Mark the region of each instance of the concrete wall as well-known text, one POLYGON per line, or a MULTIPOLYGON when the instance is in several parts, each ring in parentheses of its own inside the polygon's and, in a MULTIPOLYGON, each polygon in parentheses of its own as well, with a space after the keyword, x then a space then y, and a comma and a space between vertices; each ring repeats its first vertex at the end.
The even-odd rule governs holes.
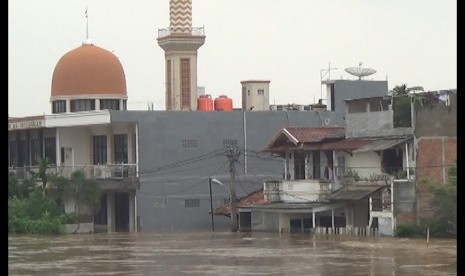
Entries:
MULTIPOLYGON (((215 111, 207 112, 142 111, 111 111, 112 122, 133 122, 138 124, 140 188, 137 192, 137 205, 143 231, 158 231, 176 229, 181 230, 210 229, 211 225, 208 178, 212 176, 228 186, 230 177, 229 163, 223 147, 226 140, 235 140, 241 152, 236 165, 236 190, 239 197, 261 188, 265 179, 282 179, 283 171, 282 159, 267 153, 259 153, 279 130, 288 126, 321 126, 326 118, 330 118, 332 123, 342 125, 342 118, 338 118, 331 112, 300 111, 224 112, 215 111), (200 207, 184 208, 185 199, 199 199, 200 207), (182 143, 188 140, 194 146, 187 148, 182 143), (159 202, 165 202, 165 208, 157 207, 159 202)), ((228 192, 224 187, 212 185, 213 203, 215 208, 223 204, 223 200, 229 197, 228 192)), ((215 227, 229 229, 228 217, 223 223, 215 221, 215 227)))
POLYGON ((392 219, 388 217, 378 217, 378 227, 379 235, 382 236, 393 236, 394 234, 392 227, 392 219))
POLYGON ((328 111, 331 107, 331 101, 334 101, 336 115, 340 117, 345 117, 345 100, 350 99, 358 99, 371 97, 384 96, 388 95, 388 85, 387 81, 378 81, 356 80, 331 80, 330 82, 334 84, 334 99, 331 99, 330 95, 329 84, 327 87, 326 94, 328 111))
POLYGON ((407 222, 415 221, 416 203, 416 198, 415 183, 410 181, 394 180, 393 193, 393 198, 394 202, 393 204, 394 210, 394 214, 396 218, 396 225, 407 222))
POLYGON ((248 111, 252 106, 254 111, 269 111, 270 102, 269 95, 269 82, 263 81, 257 82, 247 82, 242 84, 242 89, 246 88, 245 89, 245 94, 243 100, 242 109, 248 111), (264 95, 258 95, 258 89, 264 89, 264 95), (245 102, 245 107, 244 105, 245 102))
POLYGON ((377 153, 370 151, 366 152, 361 152, 355 153, 351 156, 346 154, 346 170, 350 169, 356 171, 361 178, 366 178, 370 179, 371 176, 376 175, 382 175, 381 168, 381 157, 377 153))
POLYGON ((391 109, 387 111, 372 112, 358 113, 350 113, 346 114, 346 138, 372 137, 387 136, 404 135, 413 134, 413 128, 400 127, 394 128, 393 123, 393 113, 391 109))
MULTIPOLYGON (((87 127, 74 127, 70 128, 59 128, 59 143, 60 147, 68 147, 73 149, 74 161, 74 166, 81 166, 88 165, 92 164, 91 143, 90 129, 87 127)), ((59 158, 59 152, 56 157, 59 158)), ((100 128, 105 129, 102 125, 100 128)))
POLYGON ((434 136, 448 136, 457 137, 457 94, 450 94, 450 107, 442 104, 434 107, 415 108, 415 133, 417 137, 434 136))

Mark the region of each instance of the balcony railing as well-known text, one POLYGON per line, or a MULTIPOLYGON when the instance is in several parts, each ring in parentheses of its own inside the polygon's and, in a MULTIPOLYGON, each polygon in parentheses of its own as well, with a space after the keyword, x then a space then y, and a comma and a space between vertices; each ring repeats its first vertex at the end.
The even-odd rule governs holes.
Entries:
POLYGON ((202 27, 192 27, 190 28, 190 32, 174 32, 171 27, 161 28, 158 29, 158 38, 160 38, 172 35, 173 34, 186 35, 199 36, 203 36, 205 35, 204 26, 202 27))
POLYGON ((333 182, 321 179, 322 180, 272 180, 264 181, 264 197, 266 202, 316 202, 322 200, 324 196, 332 191, 333 182))
MULTIPOLYGON (((106 164, 104 165, 92 165, 58 166, 51 166, 47 169, 47 173, 55 173, 60 176, 63 176, 69 178, 74 171, 82 170, 87 178, 98 179, 118 179, 137 178, 137 164, 106 164)), ((28 166, 30 167, 9 168, 9 171, 15 172, 18 178, 22 179, 31 177, 34 173, 38 173, 39 170, 37 166, 28 166)))

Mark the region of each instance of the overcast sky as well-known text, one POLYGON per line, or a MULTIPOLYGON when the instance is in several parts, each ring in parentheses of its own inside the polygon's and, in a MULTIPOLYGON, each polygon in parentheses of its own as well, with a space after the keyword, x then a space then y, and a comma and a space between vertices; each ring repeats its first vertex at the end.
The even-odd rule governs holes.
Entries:
MULTIPOLYGON (((320 0, 193 0, 192 17, 193 27, 205 27, 206 42, 198 51, 198 86, 204 86, 207 93, 215 97, 224 94, 232 98, 235 109, 241 106, 241 81, 253 79, 270 80, 270 104, 311 104, 318 100, 321 92, 320 73, 330 65, 336 69, 331 71, 331 79, 356 79, 345 72, 344 68, 361 65, 378 71, 367 79, 388 80, 388 88, 392 89, 395 85, 422 86, 426 90, 456 89, 457 83, 457 4, 455 0, 320 0)), ((50 114, 51 77, 56 64, 64 54, 80 46, 86 35, 86 6, 89 14, 89 35, 95 45, 114 52, 121 62, 125 72, 128 92, 128 109, 147 109, 147 102, 153 102, 155 110, 164 110, 164 52, 157 44, 157 29, 169 26, 169 0, 48 0, 44 1, 24 0, 9 0, 8 44, 9 116, 24 116, 50 114)))

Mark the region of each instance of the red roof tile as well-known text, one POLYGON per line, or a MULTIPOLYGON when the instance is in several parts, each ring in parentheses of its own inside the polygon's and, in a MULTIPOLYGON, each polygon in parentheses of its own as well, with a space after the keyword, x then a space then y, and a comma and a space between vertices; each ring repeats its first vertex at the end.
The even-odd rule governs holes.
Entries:
MULTIPOLYGON (((262 204, 265 202, 264 198, 263 190, 261 187, 260 189, 250 193, 246 196, 242 197, 238 200, 238 206, 244 206, 262 204)), ((227 203, 215 209, 214 212, 215 215, 219 215, 230 216, 231 212, 230 203, 227 203)))
POLYGON ((278 152, 282 152, 288 150, 317 150, 323 142, 338 139, 343 139, 345 136, 345 127, 330 127, 327 126, 323 127, 290 127, 280 130, 273 138, 266 148, 261 151, 278 152))
POLYGON ((337 138, 345 138, 345 127, 332 127, 326 126, 324 127, 288 127, 284 129, 288 131, 292 136, 296 138, 299 143, 309 143, 320 142, 326 139, 337 138))

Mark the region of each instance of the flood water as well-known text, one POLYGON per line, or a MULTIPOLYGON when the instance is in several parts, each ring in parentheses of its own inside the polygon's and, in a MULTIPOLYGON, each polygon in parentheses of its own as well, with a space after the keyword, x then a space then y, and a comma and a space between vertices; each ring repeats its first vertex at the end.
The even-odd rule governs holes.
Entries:
POLYGON ((405 239, 385 237, 320 236, 313 237, 309 234, 299 234, 259 233, 204 232, 200 233, 143 233, 89 234, 54 236, 26 236, 8 235, 8 275, 457 275, 457 261, 456 240, 442 240, 432 239, 427 247, 426 239, 405 239))

